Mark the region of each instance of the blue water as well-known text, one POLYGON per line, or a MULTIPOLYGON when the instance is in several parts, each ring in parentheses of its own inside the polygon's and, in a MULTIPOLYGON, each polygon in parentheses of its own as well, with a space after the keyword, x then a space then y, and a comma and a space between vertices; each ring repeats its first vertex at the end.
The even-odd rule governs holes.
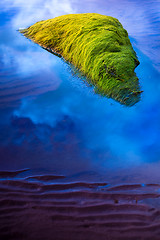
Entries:
POLYGON ((87 177, 92 174, 92 179, 105 179, 110 181, 143 182, 160 182, 159 172, 160 164, 160 49, 160 1, 116 0, 85 0, 80 1, 65 0, 61 1, 51 0, 46 1, 36 0, 21 1, 15 0, 13 4, 6 0, 0 3, 0 131, 0 170, 13 170, 29 168, 31 174, 38 173, 54 173, 87 177), (94 88, 89 86, 86 82, 73 73, 69 65, 61 59, 46 51, 21 35, 17 29, 26 27, 40 20, 50 18, 64 14, 83 12, 96 12, 118 18, 128 32, 130 39, 139 59, 140 63, 136 70, 143 93, 140 102, 130 108, 121 105, 113 100, 102 97, 94 92, 94 88))

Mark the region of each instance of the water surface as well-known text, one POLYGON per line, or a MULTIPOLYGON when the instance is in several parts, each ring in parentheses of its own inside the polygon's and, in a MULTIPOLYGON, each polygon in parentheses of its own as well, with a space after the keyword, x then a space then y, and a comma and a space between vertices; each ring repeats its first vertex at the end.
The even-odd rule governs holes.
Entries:
POLYGON ((142 2, 139 5, 138 1, 99 1, 85 1, 85 5, 74 1, 65 1, 64 5, 49 1, 44 2, 34 1, 23 4, 16 1, 12 4, 5 0, 5 4, 1 5, 1 27, 0 31, 1 39, 0 54, 1 52, 0 79, 0 107, 1 115, 0 126, 1 130, 0 149, 2 170, 10 169, 29 168, 35 171, 50 171, 65 174, 72 174, 83 171, 94 171, 105 176, 108 171, 114 176, 115 171, 127 170, 128 174, 136 169, 142 177, 159 179, 156 173, 159 166, 160 147, 159 142, 159 75, 159 29, 159 1, 142 2), (94 89, 88 86, 86 82, 74 75, 69 66, 57 57, 45 51, 35 44, 21 36, 16 30, 21 27, 25 27, 41 19, 53 17, 63 13, 96 12, 117 17, 128 31, 131 41, 141 63, 136 70, 143 92, 141 101, 132 108, 125 107, 111 100, 94 93, 94 89), (48 7, 57 5, 56 9, 48 7))
MULTIPOLYGON (((151 1, 107 0, 78 1, 74 0, 53 1, 49 0, 45 1, 37 0, 21 1, 15 0, 13 4, 5 0, 0 5, 0 117, 0 171, 14 171, 28 168, 28 171, 10 175, 1 174, 1 179, 4 180, 12 178, 16 179, 44 175, 67 176, 67 180, 58 178, 57 182, 71 182, 75 181, 98 182, 114 185, 138 184, 142 187, 152 183, 156 184, 160 183, 159 171, 160 165, 160 82, 160 4, 158 0, 151 1), (64 14, 84 12, 95 12, 118 18, 128 32, 130 39, 141 64, 136 69, 136 73, 139 78, 142 91, 141 101, 134 106, 129 108, 121 105, 113 100, 101 96, 95 93, 93 88, 84 81, 74 74, 67 63, 22 36, 16 29, 27 27, 39 20, 46 19, 64 14)), ((157 185, 155 194, 159 194, 159 185, 157 185)), ((153 201, 155 205, 159 206, 157 202, 153 201)), ((150 191, 155 193, 155 188, 150 191)), ((49 179, 51 184, 53 179, 49 179)), ((29 182, 34 180, 28 179, 29 182)))

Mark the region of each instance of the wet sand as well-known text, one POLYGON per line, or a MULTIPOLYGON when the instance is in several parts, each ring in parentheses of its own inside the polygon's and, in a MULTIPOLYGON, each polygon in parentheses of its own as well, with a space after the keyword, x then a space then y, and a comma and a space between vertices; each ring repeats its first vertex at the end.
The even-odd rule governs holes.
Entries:
POLYGON ((138 183, 134 184, 111 185, 105 182, 70 181, 67 177, 54 175, 33 176, 17 177, 25 170, 12 172, 0 172, 0 239, 28 240, 32 239, 37 240, 45 239, 48 240, 52 239, 57 240, 70 240, 74 239, 83 240, 93 239, 110 240, 142 240, 160 240, 160 208, 159 200, 160 194, 159 192, 160 184, 150 184, 142 185, 138 183))

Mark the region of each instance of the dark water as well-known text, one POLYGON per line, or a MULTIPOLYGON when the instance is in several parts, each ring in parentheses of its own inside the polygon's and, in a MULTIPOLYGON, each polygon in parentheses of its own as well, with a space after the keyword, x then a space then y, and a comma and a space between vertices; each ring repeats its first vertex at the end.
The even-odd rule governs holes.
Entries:
MULTIPOLYGON (((156 184, 160 183, 159 171, 160 167, 160 61, 160 1, 116 0, 93 0, 89 1, 65 0, 61 1, 51 0, 46 1, 36 0, 21 1, 15 0, 14 3, 7 0, 3 0, 0 4, 0 171, 15 171, 28 168, 28 171, 15 173, 1 172, 1 181, 12 178, 18 179, 25 177, 27 181, 32 182, 31 176, 44 175, 68 176, 66 182, 78 181, 107 183, 115 185, 140 184, 140 189, 148 184, 156 184), (128 32, 130 39, 139 59, 140 63, 136 70, 143 92, 141 101, 131 108, 125 107, 110 99, 95 94, 94 89, 73 73, 68 65, 60 59, 46 51, 22 36, 16 29, 27 27, 39 20, 51 18, 65 13, 96 12, 118 18, 128 32)), ((159 197, 159 185, 151 191, 157 194, 155 198, 159 197)), ((83 185, 70 187, 72 188, 89 188, 83 185)), ((13 181, 13 186, 19 186, 19 183, 13 181)), ((67 188, 61 185, 61 191, 67 188)), ((52 176, 50 183, 56 179, 52 176)), ((58 178, 58 183, 63 180, 58 178)), ((138 185, 133 185, 134 190, 138 185)), ((45 180, 44 176, 41 181, 45 180)))

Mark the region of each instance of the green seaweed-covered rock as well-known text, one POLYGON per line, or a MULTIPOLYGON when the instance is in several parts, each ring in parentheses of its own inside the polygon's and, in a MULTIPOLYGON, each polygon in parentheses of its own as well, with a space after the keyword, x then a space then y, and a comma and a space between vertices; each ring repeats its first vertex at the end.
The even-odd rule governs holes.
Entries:
POLYGON ((134 105, 135 103, 139 101, 141 92, 139 86, 139 82, 134 70, 139 64, 136 54, 131 45, 127 32, 116 18, 111 17, 94 13, 87 13, 85 14, 73 14, 65 15, 51 19, 38 22, 28 28, 21 31, 24 35, 48 50, 61 56, 67 61, 71 63, 83 73, 87 78, 89 82, 93 84, 98 92, 106 96, 114 99, 125 105, 130 106, 134 105))

